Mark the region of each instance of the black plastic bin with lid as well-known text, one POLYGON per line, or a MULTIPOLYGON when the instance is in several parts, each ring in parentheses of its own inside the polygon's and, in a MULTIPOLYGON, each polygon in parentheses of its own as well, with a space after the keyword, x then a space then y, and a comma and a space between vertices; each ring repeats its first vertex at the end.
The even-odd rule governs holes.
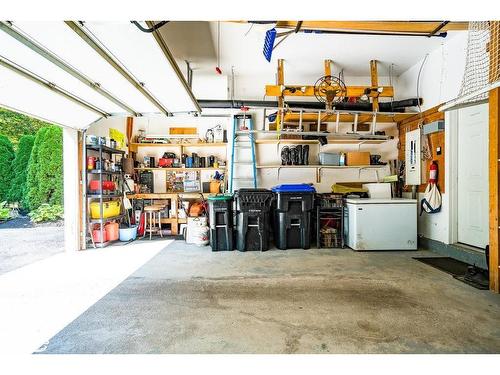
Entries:
POLYGON ((314 207, 315 193, 314 187, 306 184, 287 184, 274 187, 272 190, 276 195, 276 207, 274 215, 275 219, 274 227, 275 231, 274 236, 275 244, 278 249, 285 249, 296 248, 309 249, 311 242, 311 213, 314 207))
POLYGON ((239 189, 235 195, 236 248, 240 251, 266 251, 269 247, 269 231, 270 223, 269 214, 274 195, 270 190, 264 189, 239 189))
POLYGON ((232 195, 216 195, 208 197, 209 211, 210 243, 212 251, 229 251, 233 250, 233 213, 232 211, 233 199, 232 195))

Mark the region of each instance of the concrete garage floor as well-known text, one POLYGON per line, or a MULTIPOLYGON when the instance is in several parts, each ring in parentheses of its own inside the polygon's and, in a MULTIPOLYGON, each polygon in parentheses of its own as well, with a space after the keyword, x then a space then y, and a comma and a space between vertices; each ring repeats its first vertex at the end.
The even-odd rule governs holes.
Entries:
POLYGON ((430 256, 431 252, 356 252, 349 250, 296 250, 240 253, 236 252, 212 253, 208 247, 198 248, 177 241, 167 247, 40 348, 39 353, 500 353, 500 296, 473 288, 454 279, 447 274, 412 259, 413 256, 430 256))

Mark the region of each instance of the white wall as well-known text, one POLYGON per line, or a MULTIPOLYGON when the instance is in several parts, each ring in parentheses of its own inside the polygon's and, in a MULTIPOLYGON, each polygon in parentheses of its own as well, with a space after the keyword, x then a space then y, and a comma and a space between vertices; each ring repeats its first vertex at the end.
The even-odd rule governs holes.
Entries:
MULTIPOLYGON (((453 99, 458 95, 460 88, 465 65, 467 41, 467 33, 459 33, 451 38, 445 39, 440 47, 429 54, 421 73, 419 95, 425 99, 421 107, 423 111, 453 99)), ((451 199, 450 191, 455 182, 450 177, 450 171, 455 155, 450 148, 451 144, 451 138, 456 135, 456 127, 448 113, 445 117, 445 170, 439 173, 445 173, 445 181, 446 191, 442 196, 442 207, 441 212, 434 214, 423 213, 418 220, 418 234, 428 238, 448 244, 454 242, 453 224, 451 220, 451 199)), ((416 96, 416 89, 418 73, 422 64, 423 59, 399 76, 396 82, 396 94, 398 99, 416 96)), ((418 194, 419 201, 423 198, 423 194, 418 194)), ((428 174, 427 170, 422 172, 428 174)))
MULTIPOLYGON (((445 39, 440 47, 429 54, 421 71, 419 89, 419 95, 425 99, 421 108, 425 110, 457 97, 462 80, 465 64, 467 41, 467 33, 459 33, 450 38, 445 39)), ((418 74, 424 59, 424 55, 420 61, 398 77, 396 81, 396 88, 395 92, 397 100, 417 96, 417 82, 418 74)))
POLYGON ((80 250, 80 214, 79 210, 80 202, 79 194, 80 188, 80 181, 78 159, 78 131, 70 128, 63 128, 63 167, 64 207, 64 234, 65 250, 68 252, 74 252, 80 250))

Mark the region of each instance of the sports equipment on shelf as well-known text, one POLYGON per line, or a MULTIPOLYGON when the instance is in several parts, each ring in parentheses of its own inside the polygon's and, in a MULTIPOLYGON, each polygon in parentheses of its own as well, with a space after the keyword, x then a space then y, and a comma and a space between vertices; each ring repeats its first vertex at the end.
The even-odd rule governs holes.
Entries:
POLYGON ((317 100, 320 102, 326 103, 326 109, 332 109, 334 103, 342 102, 347 93, 347 88, 344 82, 340 78, 335 76, 328 75, 322 77, 317 80, 314 86, 314 94, 317 100))

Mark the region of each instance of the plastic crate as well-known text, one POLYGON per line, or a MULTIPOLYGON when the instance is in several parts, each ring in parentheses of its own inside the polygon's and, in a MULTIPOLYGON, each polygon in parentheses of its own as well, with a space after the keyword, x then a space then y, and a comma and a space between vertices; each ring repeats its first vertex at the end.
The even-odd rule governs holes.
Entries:
POLYGON ((326 193, 322 194, 318 194, 317 198, 318 200, 318 205, 322 208, 339 208, 343 207, 344 203, 343 196, 342 194, 329 193, 326 193))

